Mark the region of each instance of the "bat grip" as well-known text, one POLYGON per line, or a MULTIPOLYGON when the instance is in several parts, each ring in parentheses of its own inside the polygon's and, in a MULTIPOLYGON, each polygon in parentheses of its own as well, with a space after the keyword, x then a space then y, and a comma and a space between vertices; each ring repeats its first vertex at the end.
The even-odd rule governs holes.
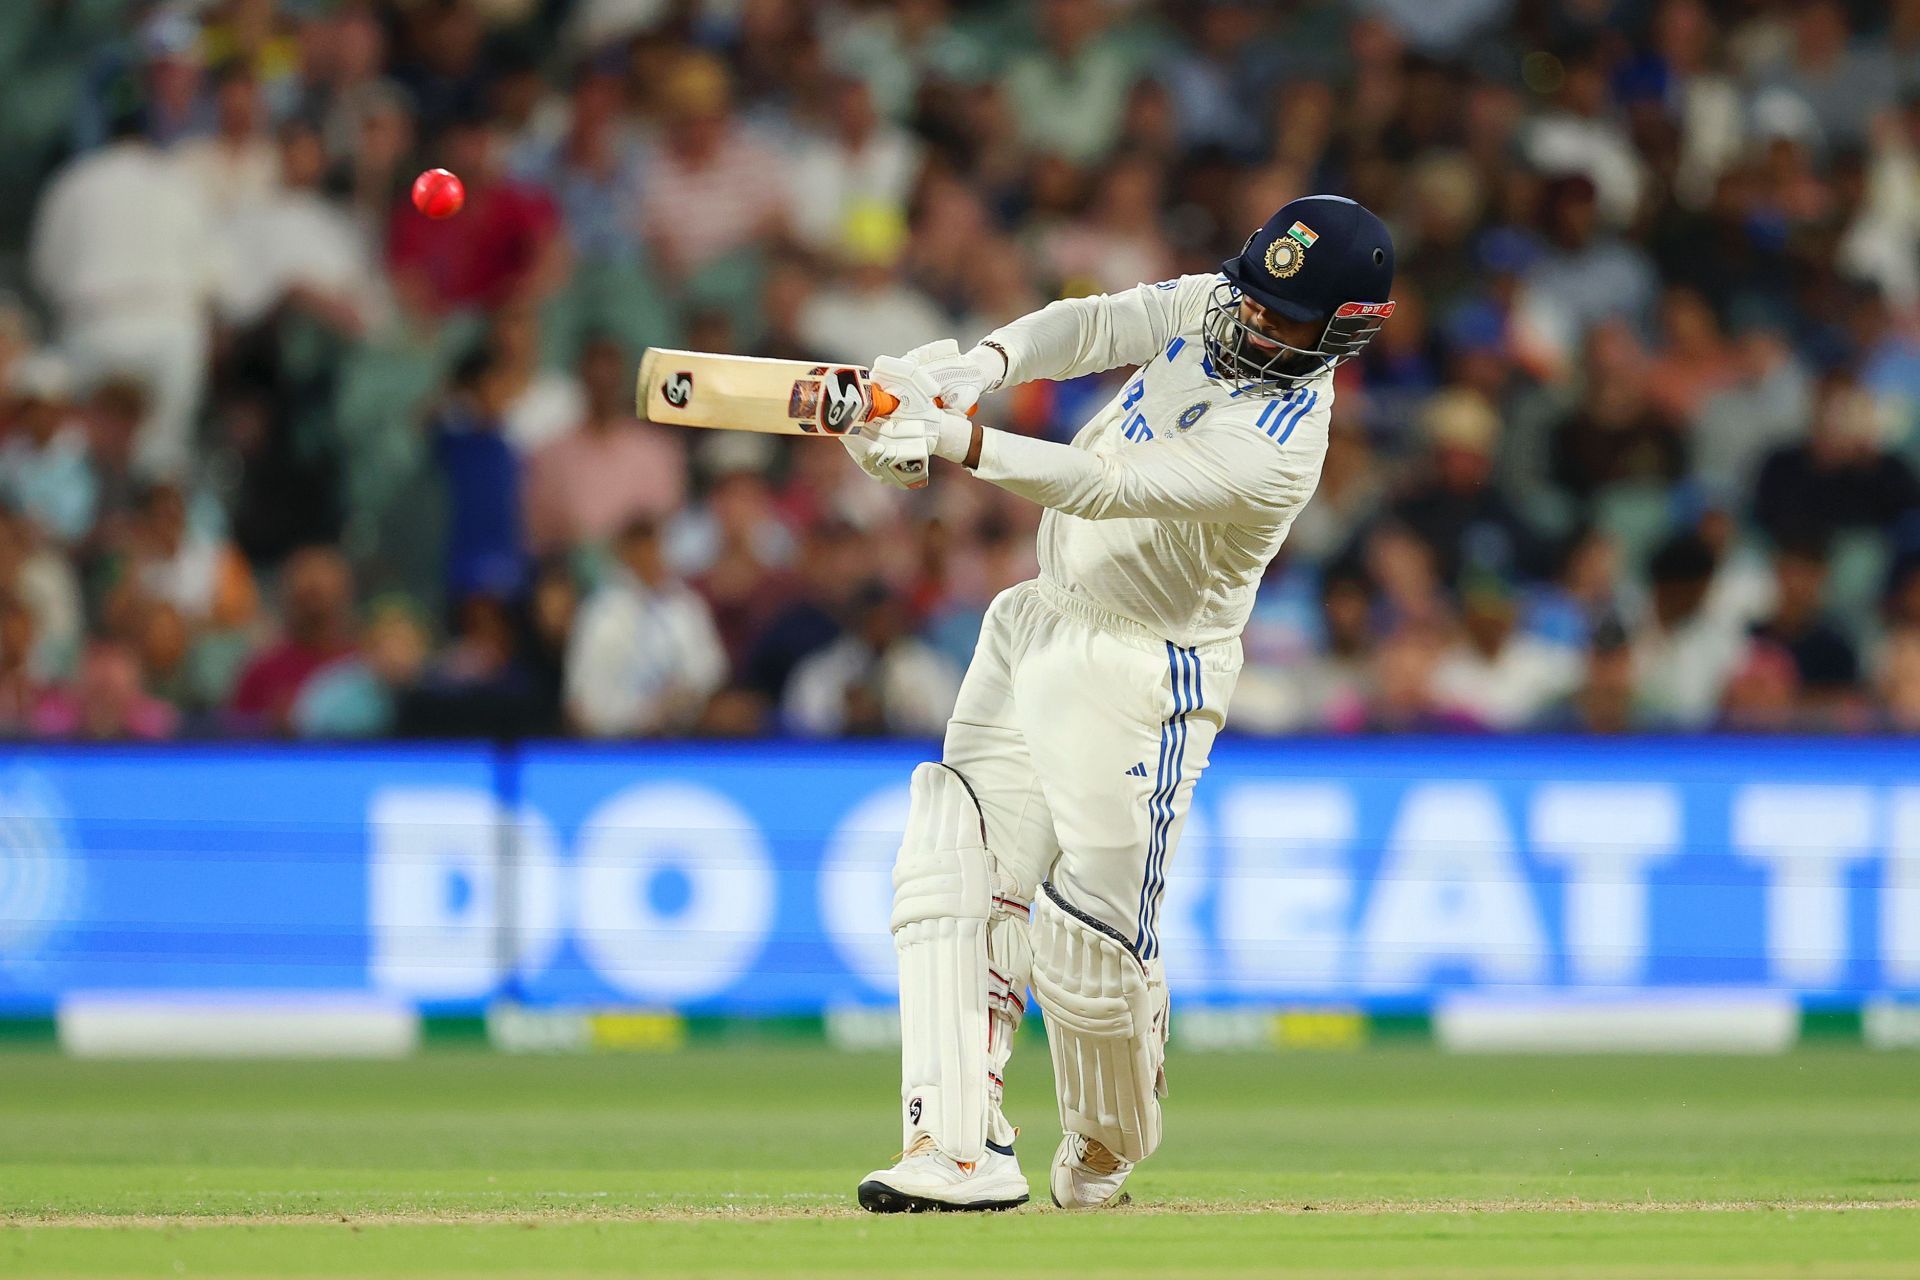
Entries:
MULTIPOLYGON (((889 416, 899 407, 899 399, 880 386, 870 384, 870 392, 872 408, 868 421, 889 416)), ((970 419, 978 412, 978 404, 966 412, 970 419)), ((944 407, 944 402, 936 399, 935 403, 944 407)))

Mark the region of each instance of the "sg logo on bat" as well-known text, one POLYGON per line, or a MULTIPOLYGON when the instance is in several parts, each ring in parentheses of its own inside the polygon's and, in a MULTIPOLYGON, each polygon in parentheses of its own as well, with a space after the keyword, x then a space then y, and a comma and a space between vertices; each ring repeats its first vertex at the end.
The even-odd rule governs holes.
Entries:
POLYGON ((849 367, 830 370, 823 383, 824 396, 821 421, 822 429, 829 434, 844 434, 856 427, 870 415, 870 398, 858 371, 849 367))
POLYGON ((676 408, 685 408, 689 402, 693 388, 693 375, 689 372, 681 371, 675 373, 662 384, 662 394, 667 403, 676 408))

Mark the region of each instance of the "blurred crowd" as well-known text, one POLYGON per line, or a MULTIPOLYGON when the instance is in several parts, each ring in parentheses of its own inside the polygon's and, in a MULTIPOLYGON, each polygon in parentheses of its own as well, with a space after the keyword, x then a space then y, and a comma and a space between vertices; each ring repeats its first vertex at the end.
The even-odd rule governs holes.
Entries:
MULTIPOLYGON (((1051 299, 1213 269, 1280 203, 1317 190, 1350 194, 1386 217, 1399 243, 1398 310, 1364 360, 1342 368, 1324 480, 1260 593, 1232 718, 1242 732, 1541 731, 1913 732, 1920 713, 1920 0, 162 0, 11 0, 0 9, 0 518, 0 734, 18 737, 935 734, 945 719, 988 600, 1030 574, 1037 510, 948 469, 921 495, 874 485, 832 444, 661 429, 633 418, 632 369, 646 344, 859 363, 945 335, 966 341, 1051 299), (459 217, 432 223, 405 200, 412 175, 431 164, 459 172, 470 194, 459 217)), ((1117 374, 1000 392, 982 411, 1005 428, 1064 440, 1114 388, 1117 374)))

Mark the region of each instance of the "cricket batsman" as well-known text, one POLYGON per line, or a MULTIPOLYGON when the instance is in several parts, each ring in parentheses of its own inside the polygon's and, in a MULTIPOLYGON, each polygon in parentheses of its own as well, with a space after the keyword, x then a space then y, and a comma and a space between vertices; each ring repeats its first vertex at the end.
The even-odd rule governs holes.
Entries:
POLYGON ((873 363, 874 381, 901 400, 898 410, 844 442, 867 473, 907 488, 924 486, 936 455, 1046 508, 1038 533, 1039 578, 1006 590, 991 603, 937 761, 913 771, 909 816, 892 877, 903 1046, 902 1155, 858 1184, 858 1203, 875 1212, 1006 1209, 1026 1203, 1029 1189, 1013 1149, 1017 1129, 1002 1112, 1003 1074, 1030 985, 1046 1017, 1063 1137, 1049 1172, 1054 1204, 1075 1210, 1114 1204, 1130 1171, 1160 1145, 1169 1006, 1158 928, 1161 899, 1193 791, 1224 718, 1242 661, 1240 636, 1264 570, 1317 485, 1327 444, 1334 368, 1363 349, 1392 311, 1393 246, 1384 224, 1360 204, 1322 194, 1287 203, 1214 275, 1192 275, 1111 295, 1058 301, 997 330, 964 355, 951 340, 873 363), (1129 364, 1138 369, 1068 446, 984 428, 964 415, 986 391, 1031 380, 1072 378, 1129 364))

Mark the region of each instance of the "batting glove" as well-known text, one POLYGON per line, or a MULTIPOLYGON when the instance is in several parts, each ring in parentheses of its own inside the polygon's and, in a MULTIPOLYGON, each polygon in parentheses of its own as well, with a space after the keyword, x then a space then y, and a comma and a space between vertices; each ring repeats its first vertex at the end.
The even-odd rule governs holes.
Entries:
POLYGON ((963 354, 953 339, 941 339, 913 349, 900 358, 916 365, 931 378, 936 389, 935 394, 945 408, 965 413, 973 409, 982 395, 997 388, 1006 373, 1006 361, 998 351, 980 345, 963 354))
POLYGON ((863 429, 873 436, 873 449, 861 465, 874 474, 879 467, 890 471, 893 482, 907 488, 921 488, 929 481, 929 459, 937 455, 957 462, 964 459, 971 443, 972 425, 965 416, 935 404, 939 388, 926 371, 905 358, 880 357, 872 368, 873 383, 897 397, 899 405, 890 416, 863 429))

